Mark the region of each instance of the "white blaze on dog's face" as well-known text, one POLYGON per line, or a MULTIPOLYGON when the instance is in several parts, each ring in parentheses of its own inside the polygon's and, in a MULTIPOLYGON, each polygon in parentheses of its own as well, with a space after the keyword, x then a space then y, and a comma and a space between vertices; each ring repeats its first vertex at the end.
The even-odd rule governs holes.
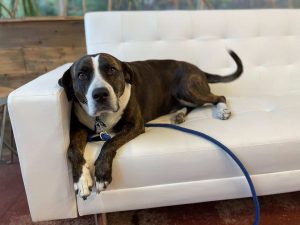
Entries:
POLYGON ((109 73, 110 76, 114 76, 116 72, 116 68, 109 64, 105 65, 108 68, 100 68, 99 61, 99 55, 95 55, 97 56, 91 57, 93 69, 94 74, 88 89, 85 96, 87 100, 87 104, 82 104, 83 107, 90 116, 98 116, 104 112, 117 112, 119 108, 118 96, 116 94, 111 84, 106 81, 104 77, 106 74, 104 73, 109 73))
POLYGON ((74 63, 68 71, 66 71, 59 84, 64 87, 69 99, 75 97, 87 114, 92 117, 99 116, 103 113, 117 112, 120 107, 120 98, 123 94, 127 83, 131 83, 131 72, 127 64, 122 62, 108 54, 101 53, 96 55, 88 55, 83 57, 74 63))

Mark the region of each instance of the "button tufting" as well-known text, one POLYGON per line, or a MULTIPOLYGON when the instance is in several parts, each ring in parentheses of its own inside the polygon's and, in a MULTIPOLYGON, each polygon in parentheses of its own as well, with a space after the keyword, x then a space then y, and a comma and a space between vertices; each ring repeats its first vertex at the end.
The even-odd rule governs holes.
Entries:
POLYGON ((112 15, 101 15, 106 20, 93 19, 93 26, 87 26, 87 34, 88 52, 97 52, 103 49, 107 51, 118 51, 129 58, 143 58, 145 49, 147 49, 147 58, 168 58, 183 59, 192 63, 198 62, 196 66, 212 68, 216 71, 222 71, 224 75, 231 73, 236 66, 231 58, 224 51, 226 47, 235 51, 240 57, 244 65, 243 79, 236 81, 241 82, 241 86, 233 84, 234 88, 224 88, 215 84, 215 90, 225 95, 253 94, 252 87, 257 86, 256 91, 262 94, 269 93, 284 94, 291 91, 291 86, 299 91, 298 75, 300 70, 299 52, 300 28, 297 23, 289 23, 297 18, 299 13, 291 18, 285 11, 276 18, 277 12, 266 11, 262 13, 253 11, 237 13, 236 17, 223 12, 193 12, 190 20, 183 12, 168 12, 168 15, 149 12, 150 16, 132 12, 123 14, 121 20, 112 15), (108 32, 104 33, 94 27, 99 23, 108 32), (271 78, 271 85, 265 85, 260 82, 266 82, 271 78), (135 24, 142 24, 137 31, 135 24), (296 79, 298 82, 291 82, 287 79, 296 79), (291 74, 284 78, 282 74, 291 74), (219 14, 216 18, 214 13, 219 14), (107 23, 102 21, 112 21, 107 23), (235 23, 238 19, 239 23, 235 23))
POLYGON ((264 110, 262 111, 268 112, 272 112, 276 110, 276 108, 271 106, 267 108, 262 109, 264 110))
POLYGON ((262 64, 261 65, 257 65, 256 68, 256 70, 262 70, 266 67, 262 64))

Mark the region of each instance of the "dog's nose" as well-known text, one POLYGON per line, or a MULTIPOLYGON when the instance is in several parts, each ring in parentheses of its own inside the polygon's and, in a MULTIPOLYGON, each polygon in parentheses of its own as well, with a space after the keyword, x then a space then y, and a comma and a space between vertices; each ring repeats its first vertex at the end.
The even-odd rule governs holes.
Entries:
POLYGON ((92 93, 92 96, 95 101, 100 102, 106 100, 109 96, 109 92, 107 88, 96 88, 98 89, 94 89, 92 93))

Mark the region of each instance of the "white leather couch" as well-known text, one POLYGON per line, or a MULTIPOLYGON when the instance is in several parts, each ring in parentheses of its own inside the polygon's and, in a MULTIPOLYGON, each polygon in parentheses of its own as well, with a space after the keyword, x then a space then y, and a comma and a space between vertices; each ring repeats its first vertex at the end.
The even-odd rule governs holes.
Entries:
MULTIPOLYGON (((266 195, 300 190, 300 10, 228 10, 221 11, 102 12, 88 13, 85 17, 85 28, 88 53, 107 52, 123 60, 163 59, 168 58, 187 61, 195 64, 205 71, 226 75, 235 69, 235 64, 226 51, 231 48, 240 56, 244 64, 245 71, 241 78, 233 83, 212 85, 213 92, 227 96, 229 105, 232 110, 232 117, 227 121, 213 119, 211 107, 202 108, 193 111, 182 126, 201 131, 215 137, 234 151, 250 172, 259 195, 266 195)), ((69 142, 70 105, 62 88, 58 86, 57 81, 71 64, 66 64, 36 79, 14 91, 9 97, 9 109, 20 159, 22 174, 33 221, 76 217, 80 215, 155 207, 227 199, 241 198, 250 196, 249 188, 239 169, 225 153, 208 142, 189 135, 161 128, 148 128, 146 132, 124 146, 119 150, 113 165, 113 181, 107 190, 98 195, 94 193, 85 201, 76 197, 74 193, 71 171, 66 155, 69 142)), ((92 165, 102 144, 87 144, 87 159, 92 165)), ((155 121, 169 122, 169 116, 165 116, 155 121)))

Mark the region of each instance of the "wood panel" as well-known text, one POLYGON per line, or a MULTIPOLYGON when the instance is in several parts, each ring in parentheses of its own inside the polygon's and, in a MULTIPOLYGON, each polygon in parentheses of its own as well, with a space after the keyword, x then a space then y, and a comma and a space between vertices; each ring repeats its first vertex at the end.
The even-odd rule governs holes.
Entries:
POLYGON ((85 54, 86 50, 85 47, 43 47, 39 48, 34 47, 30 48, 24 48, 24 58, 26 65, 26 70, 29 72, 45 72, 50 70, 63 63, 70 62, 71 62, 78 58, 82 55, 85 54))
POLYGON ((0 49, 0 60, 1 64, 0 69, 0 74, 20 73, 25 72, 25 68, 23 55, 22 48, 0 49))
POLYGON ((44 18, 41 20, 32 20, 0 21, 0 60, 1 64, 0 69, 0 85, 9 87, 16 88, 29 81, 65 63, 74 61, 75 60, 86 53, 83 20, 80 18, 64 20, 60 19, 52 19, 48 20, 44 18))
POLYGON ((26 83, 36 78, 42 74, 38 73, 25 73, 27 74, 21 73, 18 73, 14 74, 10 74, 0 75, 0 85, 5 87, 16 88, 17 88, 26 83))
POLYGON ((10 48, 18 46, 19 47, 42 46, 51 46, 55 47, 62 46, 85 46, 84 31, 83 20, 66 20, 50 21, 43 20, 39 21, 16 21, 15 23, 9 22, 0 22, 0 48, 10 48))

